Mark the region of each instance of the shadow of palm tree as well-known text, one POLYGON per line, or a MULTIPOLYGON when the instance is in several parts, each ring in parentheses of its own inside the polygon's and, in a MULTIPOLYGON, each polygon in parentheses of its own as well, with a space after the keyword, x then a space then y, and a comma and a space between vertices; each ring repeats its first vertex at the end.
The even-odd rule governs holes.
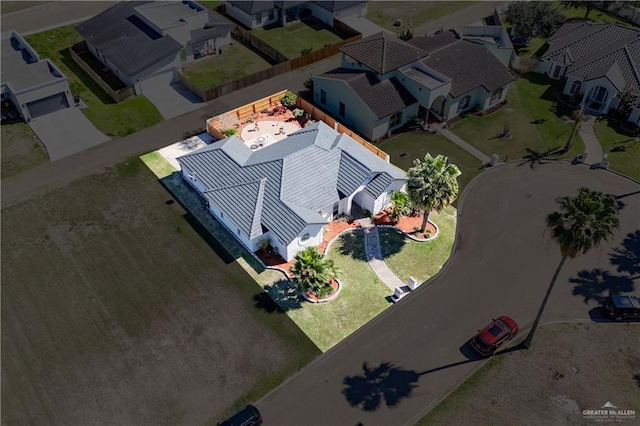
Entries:
POLYGON ((300 309, 302 299, 294 283, 286 279, 283 279, 273 284, 265 286, 265 293, 258 293, 253 296, 254 305, 258 308, 264 310, 269 313, 277 312, 282 313, 292 310, 300 309))
POLYGON ((575 284, 572 294, 578 296, 584 297, 584 304, 592 300, 602 303, 609 294, 614 294, 633 291, 634 284, 631 278, 625 276, 613 275, 609 272, 598 268, 590 271, 586 270, 580 271, 576 278, 570 278, 570 282, 575 284))
POLYGON ((395 366, 390 362, 381 363, 379 366, 371 368, 366 362, 362 366, 363 374, 344 378, 343 383, 346 387, 343 389, 343 393, 351 406, 355 407, 359 407, 364 411, 374 411, 378 409, 383 402, 389 407, 396 406, 404 398, 409 397, 412 391, 417 385, 419 374, 413 370, 406 370, 395 366))
POLYGON ((392 228, 378 228, 381 253, 384 260, 402 251, 402 249, 409 239, 399 230, 392 228))
POLYGON ((630 279, 635 279, 640 278, 640 230, 637 230, 628 234, 622 242, 622 248, 614 248, 614 253, 610 254, 611 258, 610 260, 611 264, 616 266, 618 272, 631 275, 630 279))
POLYGON ((351 232, 346 232, 339 237, 338 240, 334 243, 340 254, 351 257, 356 260, 367 262, 364 243, 364 235, 362 229, 358 229, 351 232))

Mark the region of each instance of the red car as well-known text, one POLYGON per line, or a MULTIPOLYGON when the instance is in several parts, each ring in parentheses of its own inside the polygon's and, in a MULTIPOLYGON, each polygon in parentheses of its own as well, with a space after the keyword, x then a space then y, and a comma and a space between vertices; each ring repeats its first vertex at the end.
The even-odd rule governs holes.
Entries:
POLYGON ((470 341, 472 347, 479 353, 484 356, 490 356, 501 346, 513 338, 518 332, 518 325, 514 320, 507 316, 502 316, 497 319, 495 319, 475 336, 470 341))

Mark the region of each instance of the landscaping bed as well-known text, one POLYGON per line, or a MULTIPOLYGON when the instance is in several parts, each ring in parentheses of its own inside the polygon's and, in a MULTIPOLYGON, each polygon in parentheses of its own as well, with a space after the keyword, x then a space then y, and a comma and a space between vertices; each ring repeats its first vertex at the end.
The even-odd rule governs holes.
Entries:
POLYGON ((435 237, 437 233, 437 229, 431 221, 428 222, 424 232, 420 232, 423 220, 423 215, 421 214, 413 216, 399 216, 396 221, 392 217, 390 209, 388 209, 381 212, 375 216, 374 221, 375 225, 380 226, 391 226, 397 228, 403 232, 410 235, 413 239, 426 241, 431 238, 435 237))
POLYGON ((108 136, 114 138, 125 136, 139 131, 162 121, 162 117, 154 105, 144 96, 134 97, 117 104, 71 57, 68 49, 74 44, 81 41, 82 37, 76 32, 73 24, 24 37, 29 42, 42 58, 50 58, 68 78, 71 93, 79 94, 81 99, 88 107, 83 112, 96 128, 108 136))

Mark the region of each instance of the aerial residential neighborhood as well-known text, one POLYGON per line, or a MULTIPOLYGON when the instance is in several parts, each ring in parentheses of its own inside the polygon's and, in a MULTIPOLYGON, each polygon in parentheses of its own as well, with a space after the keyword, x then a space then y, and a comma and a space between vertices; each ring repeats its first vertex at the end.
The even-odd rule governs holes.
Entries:
POLYGON ((441 425, 640 423, 640 6, 630 1, 473 2, 164 0, 160 1, 6 1, 0 2, 2 99, 0 166, 2 211, 1 356, 2 424, 441 425))

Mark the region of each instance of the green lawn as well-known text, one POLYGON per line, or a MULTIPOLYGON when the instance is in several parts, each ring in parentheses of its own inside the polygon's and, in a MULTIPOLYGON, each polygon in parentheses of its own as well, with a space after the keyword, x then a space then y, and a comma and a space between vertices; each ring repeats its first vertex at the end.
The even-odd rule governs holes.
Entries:
POLYGON ((404 25, 411 23, 411 29, 418 27, 424 24, 454 13, 478 3, 478 1, 422 1, 418 2, 412 1, 370 1, 367 6, 367 19, 384 28, 396 32, 404 31, 407 27, 393 26, 398 19, 402 19, 404 25))
POLYGON ((200 3, 205 6, 211 9, 215 9, 217 7, 221 4, 221 1, 217 0, 210 0, 206 1, 201 1, 200 3))
MULTIPOLYGON (((391 305, 386 298, 392 294, 391 290, 377 277, 366 261, 364 250, 364 238, 362 230, 352 232, 344 234, 332 246, 328 256, 335 261, 342 274, 339 278, 343 285, 341 293, 332 301, 321 304, 314 304, 306 302, 286 304, 288 315, 313 342, 324 352, 348 336, 391 305)), ((272 287, 268 291, 276 296, 272 287)))
MULTIPOLYGON (((588 20, 598 23, 616 23, 621 25, 630 26, 634 25, 612 15, 610 15, 600 10, 594 9, 589 13, 588 20)), ((562 7, 559 3, 556 3, 558 8, 567 19, 568 20, 584 20, 585 8, 566 8, 562 7)))
POLYGON ((120 137, 131 134, 162 121, 162 117, 154 105, 145 97, 134 97, 120 103, 115 103, 84 71, 81 67, 72 60, 67 49, 73 44, 82 40, 81 36, 76 32, 73 25, 53 29, 24 37, 34 47, 41 57, 51 59, 68 78, 71 91, 80 94, 82 100, 87 104, 88 108, 83 111, 89 120, 101 131, 111 137, 120 137))
POLYGON ((640 141, 633 136, 624 131, 616 121, 603 119, 604 120, 597 120, 594 126, 594 130, 599 142, 603 149, 603 152, 609 155, 610 168, 640 181, 640 141), (615 147, 624 147, 625 151, 612 152, 611 149, 615 147))
POLYGON ((199 87, 204 90, 251 74, 270 67, 271 65, 261 57, 240 43, 234 41, 233 45, 222 47, 223 55, 214 55, 183 66, 184 74, 187 79, 199 87))
POLYGON ((461 194, 468 183, 483 170, 481 161, 453 143, 441 135, 434 135, 415 133, 404 133, 393 137, 380 144, 379 148, 386 152, 390 155, 390 162, 405 170, 412 166, 414 160, 418 158, 423 159, 426 153, 434 155, 443 154, 447 156, 449 161, 457 165, 460 169, 462 174, 458 179, 461 194), (407 153, 403 158, 402 153, 407 153))
MULTIPOLYGON (((567 123, 552 110, 562 83, 541 75, 531 73, 511 83, 508 95, 508 105, 498 111, 483 117, 471 115, 452 126, 451 131, 489 156, 496 153, 504 160, 517 160, 527 154, 525 148, 543 152, 550 148, 562 147, 568 139, 573 127, 573 123, 567 123), (512 137, 508 139, 495 138, 496 134, 504 128, 505 122, 511 130, 512 137)), ((580 137, 576 135, 571 149, 562 158, 572 158, 584 151, 584 145, 580 137)), ((561 110, 560 114, 570 114, 571 110, 561 110)))
POLYGON ((440 214, 434 212, 430 214, 429 219, 439 227, 439 234, 434 240, 426 242, 418 242, 405 237, 403 233, 390 228, 379 228, 382 253, 385 261, 389 267, 402 281, 407 282, 410 277, 414 277, 420 282, 425 282, 437 273, 449 258, 455 237, 456 221, 454 215, 457 209, 449 207, 440 214))
POLYGON ((317 50, 325 46, 337 43, 343 40, 335 34, 326 26, 317 20, 305 19, 304 21, 298 22, 282 27, 278 26, 267 29, 259 28, 252 31, 252 34, 264 41, 290 59, 301 55, 301 50, 308 48, 313 50, 317 50))
POLYGON ((0 126, 1 130, 0 146, 1 150, 1 166, 0 170, 2 180, 11 177, 42 164, 49 162, 49 158, 45 147, 26 123, 21 123, 4 124, 0 126))

